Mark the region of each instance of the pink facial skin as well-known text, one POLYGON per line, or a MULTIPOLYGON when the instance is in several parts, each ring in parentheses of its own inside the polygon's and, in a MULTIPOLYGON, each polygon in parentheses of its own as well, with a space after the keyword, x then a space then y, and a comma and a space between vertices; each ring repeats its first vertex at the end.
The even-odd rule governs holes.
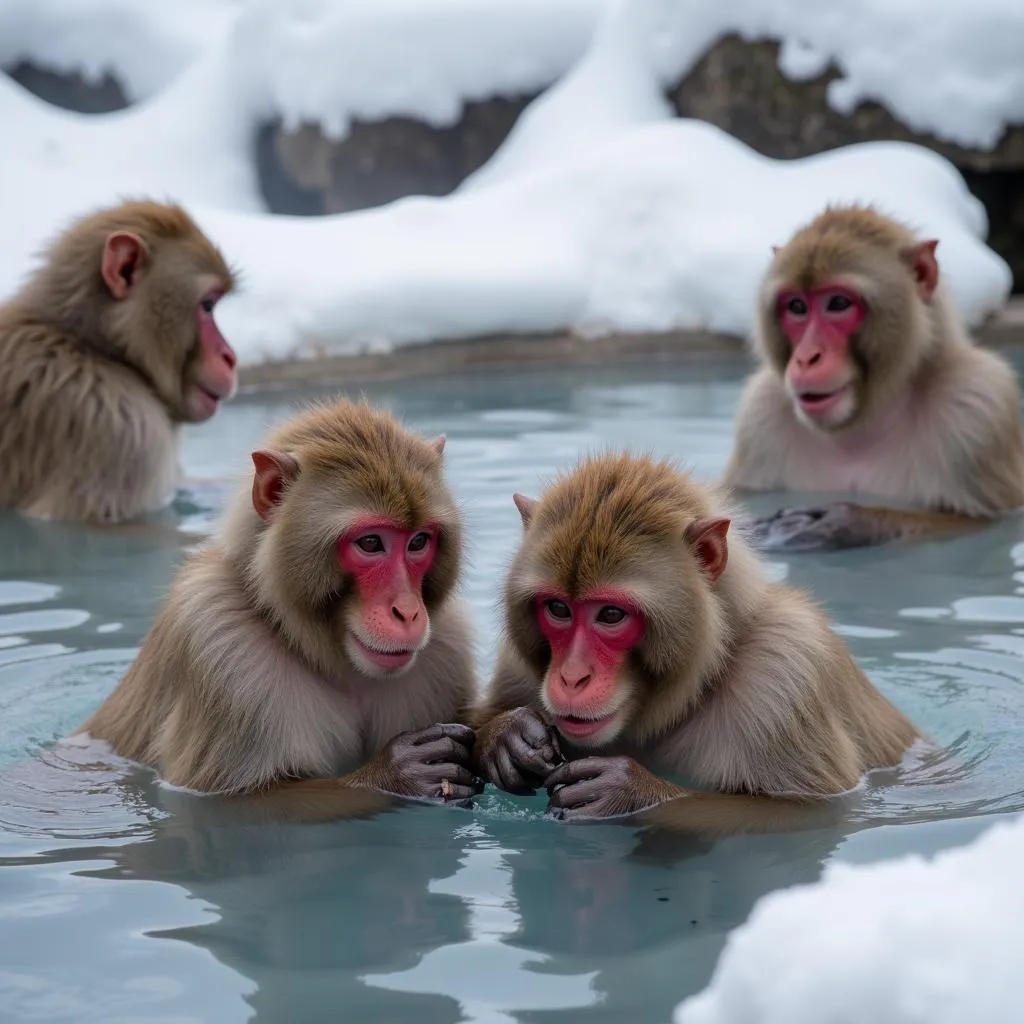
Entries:
POLYGON ((569 739, 591 737, 613 723, 619 710, 615 702, 617 681, 622 664, 630 650, 642 639, 645 629, 644 618, 629 594, 617 591, 603 591, 575 599, 555 591, 537 595, 535 611, 539 627, 551 647, 552 659, 545 683, 547 699, 555 715, 555 726, 569 739))
POLYGON ((233 396, 237 383, 236 371, 237 359, 236 355, 221 333, 214 319, 214 309, 222 294, 221 289, 212 289, 203 296, 196 309, 196 323, 200 346, 200 359, 186 399, 188 417, 191 422, 202 422, 212 417, 216 412, 221 401, 233 396))
POLYGON ((807 292, 792 289, 781 292, 777 300, 778 323, 792 346, 786 374, 789 387, 805 414, 811 417, 824 417, 844 401, 847 391, 855 381, 855 374, 850 356, 850 339, 863 323, 867 310, 864 300, 856 291, 835 282, 807 292))
POLYGON ((422 582, 434 559, 437 549, 437 528, 431 525, 406 530, 387 519, 366 517, 355 524, 338 540, 338 556, 341 567, 355 578, 359 593, 360 620, 351 633, 361 656, 379 669, 390 670, 400 669, 411 663, 427 636, 429 618, 422 599, 422 582))

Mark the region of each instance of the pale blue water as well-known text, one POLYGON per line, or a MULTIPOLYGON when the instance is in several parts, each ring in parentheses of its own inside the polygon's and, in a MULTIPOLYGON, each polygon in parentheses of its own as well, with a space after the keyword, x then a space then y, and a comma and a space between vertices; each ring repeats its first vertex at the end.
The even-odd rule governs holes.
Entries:
MULTIPOLYGON (((318 825, 238 826, 212 819, 187 795, 168 812, 146 772, 83 771, 46 754, 46 746, 83 720, 127 667, 185 549, 176 528, 206 528, 268 423, 288 415, 290 396, 238 400, 185 441, 185 466, 196 483, 159 530, 100 533, 0 518, 0 1021, 321 1022, 667 1022, 676 1003, 705 985, 726 935, 766 891, 816 879, 830 861, 863 861, 966 842, 994 819, 1024 808, 1024 524, 1016 519, 964 540, 775 562, 775 571, 815 590, 878 685, 952 753, 937 764, 874 777, 861 805, 839 829, 710 843, 614 826, 570 827, 543 819, 544 800, 486 794, 475 811, 411 808, 370 820, 318 825)), ((456 492, 466 507, 471 548, 466 589, 479 624, 481 671, 491 665, 499 579, 520 531, 511 492, 536 493, 543 479, 589 447, 623 444, 685 458, 700 475, 715 476, 724 465, 743 366, 727 362, 596 370, 506 372, 367 388, 422 431, 448 433, 446 459, 456 492)))

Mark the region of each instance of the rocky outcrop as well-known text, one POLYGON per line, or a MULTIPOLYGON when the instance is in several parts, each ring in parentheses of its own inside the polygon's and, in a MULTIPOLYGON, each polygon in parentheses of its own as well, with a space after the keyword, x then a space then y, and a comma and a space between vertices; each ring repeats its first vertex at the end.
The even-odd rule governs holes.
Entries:
POLYGON ((989 244, 1006 259, 1014 273, 1016 292, 1024 291, 1024 125, 1010 126, 992 151, 970 150, 928 134, 913 132, 877 103, 862 103, 848 116, 833 109, 827 101, 827 85, 840 75, 838 69, 830 66, 819 78, 797 82, 784 77, 778 66, 779 43, 770 41, 748 42, 734 35, 720 39, 669 93, 669 97, 680 116, 698 118, 714 124, 768 157, 787 159, 804 157, 852 143, 877 140, 914 142, 940 152, 959 168, 971 190, 986 206, 990 225, 989 244))
POLYGON ((532 95, 465 103, 460 120, 450 127, 435 127, 411 118, 398 117, 376 122, 354 121, 346 137, 336 143, 325 137, 317 125, 307 124, 292 132, 275 123, 263 127, 258 143, 259 174, 267 197, 274 209, 284 205, 302 206, 286 212, 330 214, 376 206, 410 195, 442 196, 451 192, 471 173, 488 161, 508 133, 532 95), (283 175, 285 182, 274 181, 277 174, 283 175))
POLYGON ((107 73, 97 81, 88 80, 78 73, 57 73, 40 67, 29 61, 22 61, 4 70, 16 81, 30 92, 53 105, 78 112, 94 114, 111 112, 125 108, 129 105, 122 86, 115 77, 107 73))

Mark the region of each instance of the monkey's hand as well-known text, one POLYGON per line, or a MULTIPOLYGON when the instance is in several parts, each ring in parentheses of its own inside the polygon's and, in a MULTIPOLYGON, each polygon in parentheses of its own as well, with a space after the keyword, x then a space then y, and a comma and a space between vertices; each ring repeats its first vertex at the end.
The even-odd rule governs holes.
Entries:
POLYGON ((400 734, 391 740, 374 760, 354 775, 353 783, 394 795, 417 798, 440 799, 448 803, 466 804, 484 789, 484 783, 470 769, 474 732, 468 726, 452 723, 439 723, 422 730, 400 734))
POLYGON ((684 790, 659 778, 631 758, 623 756, 607 757, 593 756, 565 763, 550 774, 545 783, 549 796, 548 815, 561 820, 578 821, 630 815, 653 807, 684 794, 684 790))
POLYGON ((477 732, 477 763, 481 772, 495 785, 513 794, 532 795, 562 760, 555 731, 545 723, 535 711, 525 706, 498 715, 477 732))
POLYGON ((798 553, 802 552, 838 550, 879 544, 899 537, 902 532, 895 521, 884 515, 887 510, 875 509, 850 502, 837 502, 821 507, 782 509, 771 515, 749 520, 749 535, 758 549, 764 552, 798 553))

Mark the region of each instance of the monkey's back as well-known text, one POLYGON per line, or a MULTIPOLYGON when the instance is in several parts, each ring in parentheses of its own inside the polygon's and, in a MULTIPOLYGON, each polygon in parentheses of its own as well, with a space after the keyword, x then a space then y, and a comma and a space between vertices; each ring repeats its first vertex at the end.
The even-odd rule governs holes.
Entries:
POLYGON ((14 306, 0 310, 0 466, 0 507, 16 509, 38 517, 96 522, 120 521, 159 507, 170 499, 177 474, 176 431, 154 393, 135 371, 20 313, 14 306))

